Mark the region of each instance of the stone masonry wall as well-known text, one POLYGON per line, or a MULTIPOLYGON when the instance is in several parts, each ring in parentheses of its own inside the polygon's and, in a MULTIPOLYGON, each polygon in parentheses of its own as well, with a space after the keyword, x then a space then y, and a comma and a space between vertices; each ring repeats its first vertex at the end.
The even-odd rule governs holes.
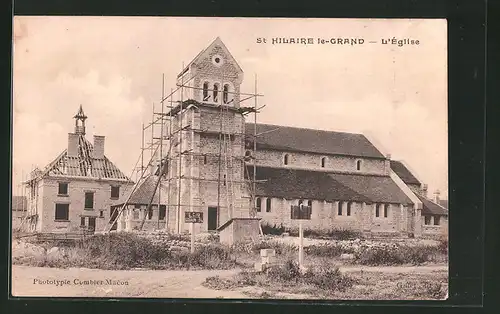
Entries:
MULTIPOLYGON (((351 203, 351 212, 349 216, 347 214, 347 202, 343 202, 342 216, 338 210, 339 202, 329 202, 312 200, 312 207, 311 220, 303 223, 304 228, 325 230, 330 229, 347 229, 361 232, 380 233, 399 233, 405 230, 404 224, 407 224, 404 214, 405 209, 396 204, 389 204, 388 217, 383 217, 383 208, 381 205, 380 217, 375 217, 375 204, 370 204, 354 202, 351 203)), ((299 222, 290 218, 290 209, 291 205, 299 205, 299 199, 288 200, 280 198, 271 198, 271 211, 267 212, 266 197, 261 197, 261 211, 257 213, 257 217, 261 218, 263 223, 279 226, 282 225, 286 227, 298 227, 299 222)), ((303 200, 304 204, 307 204, 307 200, 303 200)))
MULTIPOLYGON (((96 217, 96 231, 102 230, 108 223, 110 216, 110 206, 118 202, 125 201, 127 186, 120 182, 88 180, 75 180, 69 181, 63 179, 59 180, 47 178, 43 180, 42 204, 42 210, 39 211, 40 215, 40 228, 36 231, 45 232, 71 232, 80 230, 80 215, 91 215, 96 217), (69 204, 69 220, 65 221, 55 221, 55 209, 56 203, 69 204), (85 192, 94 192, 94 210, 88 210, 84 209, 85 192), (58 182, 68 182, 68 196, 63 196, 58 195, 58 182), (120 198, 116 200, 111 199, 111 185, 120 185, 120 198), (99 217, 102 210, 104 217, 99 217)), ((133 187, 129 184, 128 188, 133 187)))
POLYGON ((273 150, 257 150, 255 154, 257 164, 262 166, 279 167, 285 167, 293 169, 305 169, 317 171, 330 171, 365 174, 373 174, 382 175, 387 174, 386 163, 384 159, 376 159, 360 158, 345 156, 329 156, 311 153, 293 152, 288 152, 273 150), (361 170, 356 169, 356 162, 361 159, 361 170), (325 168, 321 167, 321 158, 326 157, 325 164, 325 168), (286 153, 288 156, 288 165, 284 165, 284 157, 286 153))

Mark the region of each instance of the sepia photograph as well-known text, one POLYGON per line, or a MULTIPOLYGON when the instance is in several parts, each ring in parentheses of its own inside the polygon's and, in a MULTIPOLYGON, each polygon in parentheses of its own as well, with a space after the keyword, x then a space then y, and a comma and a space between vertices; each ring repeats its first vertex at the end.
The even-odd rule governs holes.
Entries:
POLYGON ((179 298, 228 299, 367 300, 446 300, 448 296, 448 131, 447 24, 445 19, 350 19, 288 18, 148 17, 14 16, 13 28, 11 230, 11 294, 15 297, 179 298))

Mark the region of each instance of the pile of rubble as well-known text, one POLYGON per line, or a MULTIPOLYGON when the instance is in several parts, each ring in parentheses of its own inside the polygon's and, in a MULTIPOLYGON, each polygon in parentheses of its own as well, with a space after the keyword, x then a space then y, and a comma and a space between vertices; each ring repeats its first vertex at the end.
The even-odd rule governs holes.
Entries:
POLYGON ((24 241, 18 240, 16 240, 12 242, 12 257, 14 258, 18 257, 31 256, 37 256, 44 255, 46 254, 46 250, 44 247, 40 246, 24 241))
MULTIPOLYGON (((189 234, 180 234, 182 235, 171 234, 162 230, 151 232, 137 232, 137 234, 151 240, 154 244, 163 246, 168 249, 174 251, 185 250, 191 248, 191 238, 189 234)), ((218 235, 210 233, 201 233, 196 235, 195 236, 195 246, 201 246, 219 242, 218 235)))

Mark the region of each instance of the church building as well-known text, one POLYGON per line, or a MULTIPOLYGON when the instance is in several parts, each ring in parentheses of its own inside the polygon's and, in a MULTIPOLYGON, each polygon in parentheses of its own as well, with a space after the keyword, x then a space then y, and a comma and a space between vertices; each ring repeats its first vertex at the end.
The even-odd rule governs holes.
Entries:
MULTIPOLYGON (((222 41, 219 37, 194 58, 177 76, 177 85, 180 89, 180 96, 167 114, 171 118, 165 126, 170 129, 163 153, 165 160, 164 179, 165 187, 161 189, 162 199, 155 202, 167 205, 161 215, 163 228, 175 233, 186 232, 193 228, 198 232, 223 230, 232 221, 258 218, 261 223, 294 227, 299 224, 290 217, 291 206, 303 204, 312 207, 311 220, 304 222, 305 228, 328 229, 349 229, 359 231, 366 235, 419 236, 441 234, 447 223, 447 210, 429 199, 424 192, 424 185, 400 162, 392 160, 390 155, 382 153, 364 134, 348 133, 255 123, 246 117, 256 111, 253 105, 245 106, 244 101, 252 96, 239 91, 244 78, 243 71, 222 41), (203 223, 192 225, 184 221, 184 213, 190 211, 203 212, 203 223)), ((125 220, 134 218, 133 207, 129 213, 125 212, 119 225, 128 226, 125 220)))

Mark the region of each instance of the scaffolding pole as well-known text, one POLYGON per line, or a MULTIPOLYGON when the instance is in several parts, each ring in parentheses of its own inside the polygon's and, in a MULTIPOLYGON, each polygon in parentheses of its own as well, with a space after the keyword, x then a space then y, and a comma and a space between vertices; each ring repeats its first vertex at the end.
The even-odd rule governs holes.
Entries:
MULTIPOLYGON (((256 217, 256 183, 266 181, 257 179, 256 155, 257 121, 257 114, 264 106, 258 107, 258 97, 264 96, 257 93, 257 75, 255 75, 255 88, 254 93, 241 93, 240 91, 225 89, 224 72, 220 77, 220 82, 213 88, 202 88, 188 85, 196 76, 183 75, 178 77, 176 88, 171 88, 169 94, 165 96, 165 78, 163 73, 162 80, 161 110, 156 113, 154 101, 152 105, 152 116, 151 123, 142 123, 141 167, 140 180, 147 175, 144 164, 144 150, 150 150, 151 154, 147 168, 158 165, 159 175, 151 199, 146 210, 150 211, 156 193, 158 193, 158 219, 155 224, 160 228, 161 195, 162 182, 166 182, 167 192, 165 219, 165 228, 170 230, 170 213, 173 206, 175 212, 175 221, 172 225, 174 232, 181 233, 182 229, 182 212, 186 208, 197 208, 206 206, 193 203, 191 191, 184 193, 188 198, 183 200, 183 181, 188 180, 192 185, 196 181, 217 182, 217 210, 216 225, 220 226, 221 208, 228 208, 227 218, 234 218, 235 185, 241 184, 246 185, 250 193, 250 217, 256 217), (197 129, 192 127, 190 121, 184 122, 185 111, 192 106, 205 105, 219 111, 219 130, 197 129), (218 158, 218 174, 216 178, 203 178, 192 173, 190 175, 183 170, 183 159, 189 158, 194 163, 200 160, 197 156, 218 158), (219 138, 219 153, 202 153, 189 148, 183 151, 185 132, 189 132, 192 141, 195 133, 210 134, 219 138), (241 114, 243 118, 250 113, 254 113, 253 122, 254 126, 253 135, 243 132, 238 132, 230 125, 224 125, 225 118, 237 114, 241 114), (244 156, 233 156, 233 143, 241 143, 244 148, 247 136, 253 139, 252 165, 244 156), (212 95, 218 97, 210 102, 201 102, 189 97, 185 97, 185 89, 209 91, 212 95), (248 180, 235 180, 234 165, 235 159, 237 164, 242 166, 245 173, 253 166, 253 174, 248 176, 248 180), (248 107, 230 106, 231 102, 238 99, 239 104, 253 98, 255 102, 248 107), (151 143, 145 143, 145 130, 151 128, 151 143), (226 201, 221 200, 222 194, 221 183, 225 185, 226 201), (168 152, 164 154, 163 144, 164 140, 169 142, 168 152), (155 125, 160 123, 160 135, 155 135, 155 125), (169 110, 165 112, 165 101, 169 101, 169 110), (234 95, 233 99, 229 100, 229 95, 234 95), (176 184, 178 189, 172 191, 176 184), (165 135, 165 128, 169 129, 165 135)), ((116 219, 121 215, 129 199, 127 199, 116 219)), ((141 225, 142 230, 148 211, 141 225)))
POLYGON ((161 228, 160 227, 160 222, 161 202, 161 180, 163 177, 164 172, 163 151, 163 140, 164 122, 163 117, 164 107, 164 103, 163 98, 164 100, 165 78, 163 73, 162 76, 162 93, 161 110, 162 116, 161 114, 160 136, 160 174, 159 172, 160 187, 158 190, 158 202, 157 229, 161 228))
MULTIPOLYGON (((178 164, 179 170, 178 193, 178 202, 179 204, 177 212, 177 233, 180 233, 181 226, 180 222, 181 218, 181 209, 180 205, 181 201, 181 191, 182 177, 181 179, 182 171, 182 157, 180 154, 178 164)), ((182 76, 181 79, 180 100, 179 123, 179 129, 182 130, 183 118, 182 105, 183 107, 183 97, 184 91, 183 93, 184 85, 184 76, 182 76)), ((179 152, 182 152, 182 132, 179 132, 179 152)), ((184 64, 183 62, 182 67, 184 70, 184 64)))

